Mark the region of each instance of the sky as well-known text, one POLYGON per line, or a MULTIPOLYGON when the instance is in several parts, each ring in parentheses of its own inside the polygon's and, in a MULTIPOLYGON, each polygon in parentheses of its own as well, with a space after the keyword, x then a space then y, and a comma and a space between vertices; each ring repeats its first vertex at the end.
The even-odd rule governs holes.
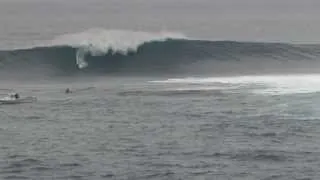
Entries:
POLYGON ((320 29, 320 0, 120 0, 8 0, 0 0, 0 46, 4 44, 7 46, 18 44, 22 44, 30 41, 45 40, 51 39, 56 36, 66 33, 74 33, 82 31, 92 28, 117 29, 129 30, 158 31, 163 30, 181 32, 193 38, 216 40, 263 41, 317 43, 320 39, 319 35, 320 29))

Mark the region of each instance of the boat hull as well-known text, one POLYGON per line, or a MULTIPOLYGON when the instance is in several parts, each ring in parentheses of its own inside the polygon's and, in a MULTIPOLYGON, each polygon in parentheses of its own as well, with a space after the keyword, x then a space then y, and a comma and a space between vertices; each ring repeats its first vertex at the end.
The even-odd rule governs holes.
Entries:
POLYGON ((0 99, 0 104, 15 104, 30 103, 35 102, 37 99, 34 97, 24 97, 26 98, 12 99, 0 99))

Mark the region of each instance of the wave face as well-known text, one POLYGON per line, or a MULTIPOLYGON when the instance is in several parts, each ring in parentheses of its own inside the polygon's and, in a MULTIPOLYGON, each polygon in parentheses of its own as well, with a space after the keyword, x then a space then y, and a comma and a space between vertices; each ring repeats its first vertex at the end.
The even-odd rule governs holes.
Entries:
POLYGON ((158 33, 137 32, 113 30, 113 31, 96 29, 76 34, 69 34, 59 37, 48 43, 35 47, 30 48, 0 51, 0 64, 1 72, 9 73, 16 72, 29 74, 36 73, 50 73, 56 75, 72 75, 84 73, 95 74, 156 74, 179 73, 235 73, 248 72, 256 70, 257 72, 266 71, 281 71, 293 69, 305 69, 310 70, 310 68, 318 69, 318 60, 320 56, 320 45, 299 45, 276 43, 237 42, 229 41, 213 41, 189 39, 181 34, 164 32, 158 33))

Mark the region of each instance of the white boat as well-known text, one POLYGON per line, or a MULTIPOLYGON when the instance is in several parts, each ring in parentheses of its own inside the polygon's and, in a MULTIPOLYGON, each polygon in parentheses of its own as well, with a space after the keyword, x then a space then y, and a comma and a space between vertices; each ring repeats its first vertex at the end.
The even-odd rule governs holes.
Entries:
POLYGON ((20 98, 16 99, 17 98, 13 98, 9 96, 10 97, 1 98, 0 100, 0 104, 14 104, 29 103, 35 102, 38 99, 35 97, 30 97, 32 96, 20 98))

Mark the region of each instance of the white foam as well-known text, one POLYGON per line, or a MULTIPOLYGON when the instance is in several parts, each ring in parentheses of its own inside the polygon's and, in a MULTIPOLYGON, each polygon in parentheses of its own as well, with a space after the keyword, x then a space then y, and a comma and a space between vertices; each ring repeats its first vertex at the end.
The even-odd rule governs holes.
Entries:
POLYGON ((129 52, 136 51, 139 46, 145 43, 153 41, 164 41, 168 39, 185 39, 186 37, 180 33, 163 31, 157 32, 130 31, 124 30, 109 30, 97 28, 93 28, 83 32, 67 34, 57 37, 49 43, 49 46, 61 46, 65 45, 74 47, 79 49, 76 56, 77 58, 77 64, 79 68, 83 68, 88 66, 88 63, 84 60, 85 55, 89 53, 94 56, 106 54, 110 50, 115 53, 115 52, 125 54, 129 52))
POLYGON ((171 88, 165 89, 168 91, 209 91, 216 90, 227 89, 226 87, 212 86, 199 86, 195 87, 181 87, 171 88))
POLYGON ((288 94, 309 93, 320 92, 320 74, 300 74, 298 75, 293 74, 289 75, 274 75, 248 76, 226 77, 216 77, 194 78, 190 77, 188 78, 174 79, 170 79, 159 81, 149 81, 152 83, 157 83, 180 84, 205 84, 209 85, 211 84, 222 83, 236 86, 239 88, 243 87, 243 85, 262 85, 266 88, 260 89, 262 88, 252 89, 252 92, 262 94, 288 94))

